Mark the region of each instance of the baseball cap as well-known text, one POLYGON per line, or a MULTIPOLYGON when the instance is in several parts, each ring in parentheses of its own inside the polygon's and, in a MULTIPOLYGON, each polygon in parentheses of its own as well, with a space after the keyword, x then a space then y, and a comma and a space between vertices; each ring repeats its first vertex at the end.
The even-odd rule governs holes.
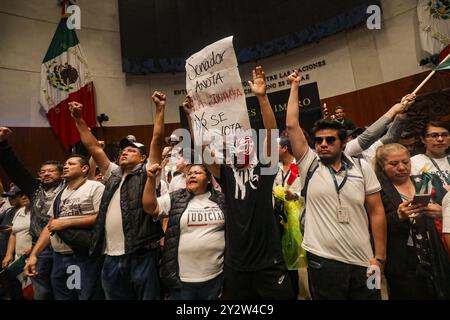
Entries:
POLYGON ((121 150, 129 146, 136 148, 138 148, 141 152, 142 154, 147 155, 147 151, 145 145, 141 143, 134 141, 131 140, 126 137, 122 139, 119 144, 121 150))
POLYGON ((136 137, 133 135, 129 135, 125 137, 132 142, 136 142, 136 137))
POLYGON ((9 191, 2 194, 1 196, 4 197, 9 197, 13 198, 18 196, 22 194, 23 194, 23 192, 19 187, 15 186, 13 186, 9 191))

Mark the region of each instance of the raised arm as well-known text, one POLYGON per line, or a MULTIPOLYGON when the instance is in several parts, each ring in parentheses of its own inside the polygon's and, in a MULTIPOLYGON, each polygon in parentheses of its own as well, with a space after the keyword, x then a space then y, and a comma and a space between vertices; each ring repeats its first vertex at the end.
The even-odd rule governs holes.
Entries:
POLYGON ((266 144, 267 148, 267 154, 270 158, 271 154, 271 139, 272 129, 276 129, 277 127, 275 116, 269 101, 266 91, 266 80, 264 71, 262 67, 258 66, 252 71, 252 75, 253 81, 248 81, 253 94, 257 97, 258 102, 260 106, 261 113, 264 126, 267 132, 266 144))
MULTIPOLYGON (((193 111, 191 98, 188 96, 186 96, 182 106, 187 118, 190 132, 191 140, 192 138, 194 145, 195 143, 195 133, 192 126, 191 114, 193 111)), ((220 165, 216 162, 209 164, 204 161, 203 161, 206 166, 213 176, 217 178, 220 178, 220 165)), ((210 152, 211 156, 211 158, 214 158, 213 154, 210 149, 206 146, 202 144, 202 151, 205 152, 210 152)))
POLYGON ((147 171, 147 179, 146 183, 144 187, 142 202, 144 211, 155 218, 158 216, 159 212, 156 193, 156 179, 157 175, 161 172, 161 168, 159 164, 152 164, 147 171))
POLYGON ((89 128, 82 117, 82 111, 83 105, 77 102, 69 102, 69 109, 74 120, 77 128, 79 132, 81 140, 83 144, 92 156, 100 170, 101 174, 105 174, 109 166, 110 161, 100 144, 91 132, 89 128))
MULTIPOLYGON (((346 150, 352 150, 349 144, 359 144, 360 148, 364 150, 368 148, 376 141, 377 141, 386 129, 386 126, 391 123, 396 116, 397 115, 406 111, 410 105, 414 102, 415 96, 414 94, 409 94, 402 98, 402 103, 398 103, 392 106, 387 112, 371 125, 356 139, 349 142, 347 146, 346 150)), ((348 155, 352 156, 355 154, 350 154, 347 152, 348 155)))
POLYGON ((291 81, 291 88, 289 97, 288 101, 288 105, 286 117, 286 126, 291 144, 294 157, 298 160, 302 158, 307 151, 309 147, 306 139, 300 126, 299 119, 299 94, 298 94, 300 83, 301 78, 297 70, 290 75, 289 74, 288 80, 291 81))
POLYGON ((154 120, 153 134, 150 146, 150 151, 149 160, 151 164, 156 163, 158 164, 162 162, 162 153, 164 146, 164 127, 165 129, 164 120, 164 114, 166 103, 166 95, 159 91, 155 91, 152 96, 152 99, 155 104, 156 110, 154 120))
POLYGON ((12 135, 13 131, 6 127, 0 127, 0 165, 6 173, 11 181, 15 183, 28 197, 32 197, 39 186, 39 180, 34 177, 24 166, 17 157, 11 147, 8 143, 8 138, 12 135))
POLYGON ((385 144, 396 142, 400 138, 401 134, 404 130, 407 125, 407 114, 406 112, 411 105, 415 102, 415 94, 409 94, 404 96, 399 104, 396 104, 393 108, 395 107, 394 111, 392 111, 392 107, 388 112, 394 112, 396 108, 401 110, 396 114, 395 118, 387 132, 380 140, 385 144))

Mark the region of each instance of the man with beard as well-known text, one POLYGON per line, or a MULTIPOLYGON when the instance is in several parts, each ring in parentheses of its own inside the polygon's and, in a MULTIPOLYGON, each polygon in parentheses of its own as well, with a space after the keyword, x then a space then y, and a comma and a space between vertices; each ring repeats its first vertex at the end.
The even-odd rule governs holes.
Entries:
MULTIPOLYGON (((30 227, 30 233, 32 237, 32 243, 35 245, 43 229, 47 224, 49 220, 47 213, 55 197, 64 188, 64 182, 62 178, 63 165, 58 161, 47 161, 42 164, 38 173, 38 178, 35 178, 23 165, 19 160, 8 143, 7 139, 12 133, 11 129, 4 127, 0 127, 0 164, 11 180, 30 198, 32 207, 30 227)), ((40 253, 36 269, 38 273, 36 277, 32 278, 32 282, 35 300, 42 300, 53 299, 50 277, 52 269, 52 260, 53 251, 49 245, 40 253)))
POLYGON ((51 243, 53 250, 53 266, 51 276, 52 289, 56 300, 97 300, 103 298, 99 276, 102 264, 102 258, 89 256, 89 237, 97 216, 104 189, 104 185, 97 181, 88 180, 89 164, 88 159, 80 155, 71 155, 64 163, 63 174, 66 184, 62 191, 58 194, 49 209, 48 214, 51 218, 41 233, 34 247, 24 268, 25 276, 36 277, 36 266, 40 252, 51 243), (75 274, 79 275, 78 285, 72 282, 75 274), (73 269, 74 265, 78 268, 73 269))
MULTIPOLYGON (((305 202, 305 229, 302 247, 307 251, 311 294, 314 299, 380 299, 380 290, 369 290, 366 279, 372 273, 366 268, 371 267, 382 271, 386 256, 386 219, 380 196, 381 187, 373 171, 367 162, 349 158, 343 153, 346 137, 346 130, 336 121, 319 120, 314 127, 315 153, 308 145, 299 123, 298 92, 300 77, 297 70, 288 77, 291 82, 291 89, 288 105, 286 124, 291 142, 292 150, 299 168, 305 202), (369 219, 374 243, 374 254, 371 245, 371 236, 369 232, 369 219)), ((382 276, 379 272, 376 276, 382 276)))

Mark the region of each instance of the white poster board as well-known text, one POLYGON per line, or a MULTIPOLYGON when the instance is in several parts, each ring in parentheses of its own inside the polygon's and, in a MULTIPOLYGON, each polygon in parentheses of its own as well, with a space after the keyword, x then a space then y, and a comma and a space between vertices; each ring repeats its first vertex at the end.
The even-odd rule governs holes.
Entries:
POLYGON ((206 134, 226 136, 238 134, 242 131, 249 129, 250 125, 244 91, 238 69, 238 65, 232 41, 234 37, 230 36, 209 45, 200 51, 194 54, 186 60, 186 86, 187 94, 192 98, 193 106, 193 111, 191 114, 192 125, 195 137, 202 137, 206 134))

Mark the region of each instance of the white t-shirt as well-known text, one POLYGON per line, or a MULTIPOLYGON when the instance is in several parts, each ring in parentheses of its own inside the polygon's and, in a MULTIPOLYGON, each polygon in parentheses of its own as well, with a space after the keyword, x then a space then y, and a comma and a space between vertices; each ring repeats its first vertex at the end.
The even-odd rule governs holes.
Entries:
MULTIPOLYGON (((361 160, 362 173, 357 164, 353 164, 348 170, 348 179, 340 191, 340 197, 342 206, 349 215, 349 223, 339 223, 337 217, 337 213, 339 204, 337 192, 335 188, 332 176, 327 166, 319 161, 319 165, 309 182, 306 203, 305 232, 302 247, 315 255, 349 264, 367 267, 373 255, 370 241, 368 216, 364 206, 366 196, 380 191, 381 187, 370 165, 366 161, 361 160)), ((314 159, 318 158, 317 154, 309 148, 305 155, 298 162, 301 180, 303 188, 308 170, 314 159)), ((341 169, 336 175, 337 184, 341 184, 345 175, 345 171, 341 169)))
POLYGON ((354 139, 347 143, 347 144, 344 151, 346 155, 351 156, 357 156, 361 155, 369 164, 371 164, 376 155, 376 151, 379 147, 383 145, 383 144, 380 139, 373 143, 370 147, 365 150, 362 149, 357 139, 354 139))
POLYGON ((123 230, 122 215, 121 207, 120 202, 120 191, 123 183, 126 177, 122 177, 120 184, 116 191, 114 193, 109 203, 106 215, 105 228, 105 233, 106 243, 105 254, 111 256, 119 256, 125 254, 125 238, 123 230))
POLYGON ((450 192, 447 192, 444 198, 443 199, 442 204, 443 224, 443 233, 447 233, 450 234, 450 192))
POLYGON ((15 259, 17 259, 24 254, 27 250, 31 249, 32 245, 32 240, 31 236, 29 232, 30 226, 30 218, 31 214, 30 210, 26 210, 26 207, 21 207, 23 208, 18 209, 12 221, 12 234, 16 235, 15 252, 15 259))
MULTIPOLYGON (((120 190, 124 181, 124 176, 121 181, 119 186, 113 195, 107 209, 105 224, 105 237, 106 241, 105 246, 105 254, 112 256, 119 256, 125 254, 125 238, 123 230, 122 217, 120 202, 120 190)), ((122 169, 116 164, 111 161, 105 173, 105 182, 111 177, 112 172, 118 170, 122 169)))
MULTIPOLYGON (((5 200, 4 198, 4 202, 0 207, 0 215, 8 209, 12 207, 10 203, 8 198, 6 198, 5 200)), ((1 199, 0 201, 1 203, 1 199)))
POLYGON ((358 139, 352 139, 346 144, 344 152, 349 156, 356 156, 363 152, 364 151, 361 147, 359 143, 358 139))
MULTIPOLYGON (((61 196, 59 219, 65 219, 78 218, 82 216, 90 215, 98 213, 101 200, 105 187, 102 183, 91 180, 86 180, 79 188, 73 190, 66 187, 61 196)), ((56 233, 50 237, 52 247, 55 252, 66 254, 73 253, 72 249, 65 243, 64 243, 56 233)), ((48 212, 49 216, 53 217, 53 207, 54 203, 53 202, 48 212)))
POLYGON ((441 180, 444 185, 450 185, 450 156, 446 155, 448 156, 438 159, 433 157, 433 161, 438 165, 439 169, 435 166, 428 156, 424 154, 419 154, 412 157, 411 160, 411 175, 419 175, 426 171, 426 172, 437 175, 441 180))
MULTIPOLYGON (((108 206, 105 224, 105 236, 106 240, 105 253, 110 256, 120 256, 125 254, 125 237, 123 227, 122 213, 120 203, 120 190, 125 179, 124 175, 119 186, 113 195, 108 206)), ((116 164, 111 161, 104 178, 109 179, 113 171, 122 169, 116 164)), ((166 194, 168 191, 167 183, 161 180, 161 195, 166 194)), ((150 165, 147 161, 146 171, 150 165)))
MULTIPOLYGON (((178 251, 179 275, 182 282, 203 282, 214 278, 222 272, 223 268, 225 244, 225 221, 224 214, 216 203, 210 200, 210 192, 193 197, 181 217, 180 224, 180 237, 178 251)), ((167 217, 171 207, 170 195, 167 194, 158 198, 159 215, 159 219, 167 217)))
POLYGON ((182 189, 186 188, 186 178, 185 174, 182 173, 172 178, 172 179, 169 185, 169 193, 182 189))

